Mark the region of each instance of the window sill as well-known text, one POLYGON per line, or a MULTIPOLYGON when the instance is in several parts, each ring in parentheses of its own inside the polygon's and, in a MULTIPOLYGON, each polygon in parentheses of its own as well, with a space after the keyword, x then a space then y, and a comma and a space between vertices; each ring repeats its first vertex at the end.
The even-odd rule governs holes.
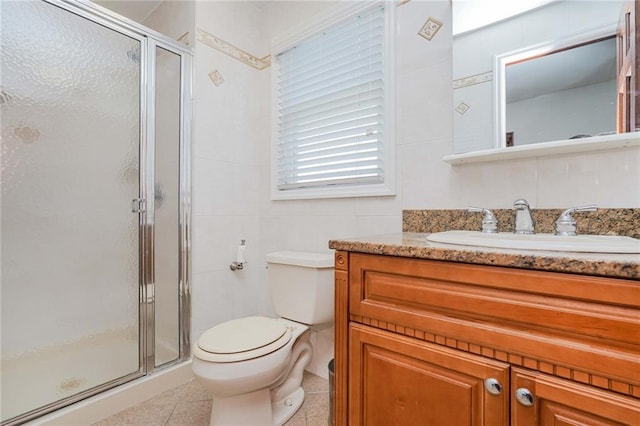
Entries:
POLYGON ((369 197, 395 196, 395 190, 386 185, 380 184, 376 185, 366 185, 350 187, 313 188, 292 190, 282 191, 272 190, 271 197, 271 201, 288 200, 317 199, 344 198, 369 197))

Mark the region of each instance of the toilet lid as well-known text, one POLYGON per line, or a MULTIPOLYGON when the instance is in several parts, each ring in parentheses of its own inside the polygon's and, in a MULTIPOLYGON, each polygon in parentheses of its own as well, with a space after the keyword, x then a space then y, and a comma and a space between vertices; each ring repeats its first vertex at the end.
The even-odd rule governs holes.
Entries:
POLYGON ((197 345, 200 349, 214 356, 221 362, 232 360, 236 361, 259 357, 274 351, 285 345, 291 339, 291 333, 284 323, 276 319, 257 316, 253 316, 224 322, 206 331, 199 339, 197 345))

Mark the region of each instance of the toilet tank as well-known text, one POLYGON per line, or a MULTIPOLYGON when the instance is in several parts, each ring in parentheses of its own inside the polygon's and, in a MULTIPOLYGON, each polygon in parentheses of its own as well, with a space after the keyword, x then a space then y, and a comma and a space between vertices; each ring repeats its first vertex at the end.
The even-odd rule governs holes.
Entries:
POLYGON ((334 275, 333 271, 334 259, 333 253, 321 253, 286 251, 281 251, 268 254, 266 258, 268 266, 268 280, 275 312, 280 316, 298 322, 311 325, 333 322, 334 316, 334 275))

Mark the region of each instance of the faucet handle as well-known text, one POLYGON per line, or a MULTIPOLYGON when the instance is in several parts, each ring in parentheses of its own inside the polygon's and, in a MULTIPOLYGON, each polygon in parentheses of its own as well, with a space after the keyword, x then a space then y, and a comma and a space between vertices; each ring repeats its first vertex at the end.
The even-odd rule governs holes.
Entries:
POLYGON ((572 213, 577 212, 589 212, 596 211, 598 207, 594 204, 591 205, 581 206, 569 208, 564 211, 556 221, 556 229, 555 234, 565 236, 573 236, 577 235, 576 231, 577 227, 577 223, 575 219, 572 215, 572 213))
POLYGON ((489 233, 497 233, 497 228, 498 222, 495 216, 491 210, 485 208, 473 207, 469 206, 467 209, 468 212, 472 212, 485 213, 482 222, 482 232, 489 233))
POLYGON ((518 199, 514 201, 514 208, 517 209, 522 209, 529 208, 529 203, 524 199, 518 199))

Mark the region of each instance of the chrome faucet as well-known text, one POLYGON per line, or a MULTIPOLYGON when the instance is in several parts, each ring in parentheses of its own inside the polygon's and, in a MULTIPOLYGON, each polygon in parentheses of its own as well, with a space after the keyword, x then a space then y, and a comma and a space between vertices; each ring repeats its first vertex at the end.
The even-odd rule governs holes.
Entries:
POLYGON ((467 209, 468 212, 475 212, 484 213, 482 224, 482 233, 497 233, 498 222, 495 216, 491 210, 484 208, 473 207, 469 206, 467 209))
POLYGON ((534 234, 534 225, 529 205, 527 201, 523 199, 518 199, 514 201, 515 219, 515 226, 514 233, 519 234, 534 234))
POLYGON ((593 204, 588 206, 573 207, 565 210, 556 222, 556 229, 555 234, 565 236, 573 236, 577 235, 576 231, 577 227, 577 221, 572 217, 572 213, 577 212, 592 212, 597 210, 597 205, 593 204))

